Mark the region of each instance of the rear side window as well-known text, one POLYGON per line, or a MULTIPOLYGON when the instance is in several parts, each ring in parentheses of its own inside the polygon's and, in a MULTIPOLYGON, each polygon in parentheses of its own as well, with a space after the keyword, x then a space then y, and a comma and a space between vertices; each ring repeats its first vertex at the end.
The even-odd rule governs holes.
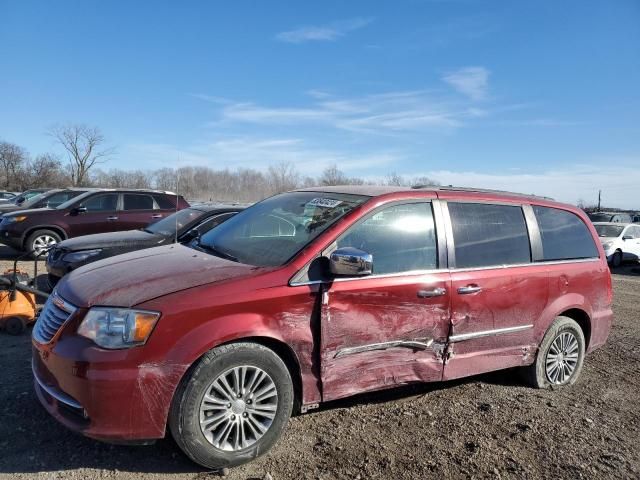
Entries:
POLYGON ((124 194, 124 210, 153 210, 154 203, 152 197, 148 195, 132 194, 124 194))
POLYGON ((384 274, 433 269, 437 268, 437 254, 435 230, 431 204, 427 203, 414 203, 388 207, 376 213, 353 227, 337 241, 337 248, 354 247, 373 255, 373 274, 384 274))
POLYGON ((176 205, 176 203, 167 195, 153 195, 153 196, 157 203, 160 209, 175 209, 176 205))
POLYGON ((554 208, 533 206, 534 211, 539 227, 542 239, 543 253, 543 261, 578 259, 598 257, 598 251, 590 231, 581 219, 576 215, 570 212, 554 208))
POLYGON ((467 268, 529 263, 531 259, 530 245, 526 223, 521 206, 463 203, 454 202, 448 204, 452 225, 455 248, 455 259, 457 268, 467 268))
POLYGON ((109 194, 104 194, 98 195, 91 197, 82 203, 82 206, 86 207, 87 211, 91 212, 110 211, 115 211, 117 206, 117 200, 119 195, 111 193, 109 194))

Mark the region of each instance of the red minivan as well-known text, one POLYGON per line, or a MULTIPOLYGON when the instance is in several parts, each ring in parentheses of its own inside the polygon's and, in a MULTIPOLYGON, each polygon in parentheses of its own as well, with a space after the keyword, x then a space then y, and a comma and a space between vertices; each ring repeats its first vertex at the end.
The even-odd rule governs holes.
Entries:
POLYGON ((89 437, 112 442, 149 442, 170 432, 189 458, 206 467, 217 468, 241 464, 267 451, 277 441, 293 412, 305 412, 329 400, 414 382, 442 381, 510 367, 521 367, 534 388, 570 385, 577 380, 586 354, 605 343, 612 323, 612 286, 606 259, 594 228, 580 209, 546 199, 507 193, 453 188, 324 187, 287 192, 257 203, 187 245, 174 244, 113 257, 84 266, 63 279, 46 304, 33 330, 33 370, 37 395, 45 408, 64 425, 89 437))

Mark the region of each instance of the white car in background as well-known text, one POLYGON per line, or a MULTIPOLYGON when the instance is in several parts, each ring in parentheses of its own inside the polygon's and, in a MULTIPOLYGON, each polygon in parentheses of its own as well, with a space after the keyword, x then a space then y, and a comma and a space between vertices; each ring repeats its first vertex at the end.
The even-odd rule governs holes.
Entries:
POLYGON ((640 258, 640 225, 627 223, 599 222, 593 222, 609 262, 611 266, 616 267, 620 266, 623 261, 630 260, 638 261, 640 258))

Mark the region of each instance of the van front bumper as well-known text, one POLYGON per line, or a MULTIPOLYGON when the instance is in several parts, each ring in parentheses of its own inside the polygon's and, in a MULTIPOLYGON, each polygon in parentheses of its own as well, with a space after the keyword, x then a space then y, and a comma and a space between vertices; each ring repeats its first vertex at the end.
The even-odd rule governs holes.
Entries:
POLYGON ((84 338, 73 335, 62 339, 52 346, 40 344, 34 340, 32 364, 36 394, 44 408, 57 420, 69 429, 95 439, 115 443, 147 443, 152 440, 164 437, 169 406, 175 390, 185 370, 157 363, 142 364, 131 364, 127 350, 108 351, 97 348, 93 343, 84 338))

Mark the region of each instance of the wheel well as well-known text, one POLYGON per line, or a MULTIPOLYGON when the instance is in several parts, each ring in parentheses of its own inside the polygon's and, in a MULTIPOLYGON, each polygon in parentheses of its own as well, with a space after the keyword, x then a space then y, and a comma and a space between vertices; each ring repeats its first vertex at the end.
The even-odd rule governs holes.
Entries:
POLYGON ((582 310, 576 308, 565 311, 560 316, 565 316, 570 318, 577 322, 581 328, 583 332, 585 339, 586 347, 588 348, 590 340, 591 330, 591 322, 589 317, 587 313, 582 310))
POLYGON ((49 230, 54 232, 58 234, 62 240, 66 239, 67 237, 66 233, 61 228, 53 226, 40 226, 29 229, 25 234, 23 240, 23 247, 26 247, 26 243, 30 236, 35 232, 41 230, 49 230))

